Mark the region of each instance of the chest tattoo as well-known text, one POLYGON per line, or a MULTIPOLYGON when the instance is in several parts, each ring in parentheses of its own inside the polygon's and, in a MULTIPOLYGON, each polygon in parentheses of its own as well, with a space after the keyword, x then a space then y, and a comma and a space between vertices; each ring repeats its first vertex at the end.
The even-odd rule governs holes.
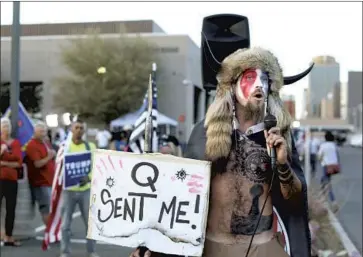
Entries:
POLYGON ((257 144, 247 138, 243 137, 237 144, 235 151, 234 170, 238 172, 242 175, 247 178, 252 182, 259 184, 268 184, 271 180, 272 174, 270 166, 270 158, 268 154, 266 149, 257 144))
MULTIPOLYGON (((231 233, 237 235, 252 235, 256 227, 260 213, 259 206, 259 198, 264 192, 263 186, 259 184, 256 184, 250 188, 250 194, 252 198, 252 204, 249 212, 247 216, 239 216, 233 211, 231 219, 231 233)), ((262 216, 257 230, 256 229, 256 234, 262 233, 262 232, 270 230, 272 228, 273 220, 273 214, 266 216, 262 216)))

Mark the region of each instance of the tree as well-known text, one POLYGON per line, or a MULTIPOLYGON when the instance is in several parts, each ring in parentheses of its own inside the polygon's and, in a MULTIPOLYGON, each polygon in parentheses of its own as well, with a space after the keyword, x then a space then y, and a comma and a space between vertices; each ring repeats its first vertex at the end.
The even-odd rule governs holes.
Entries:
POLYGON ((54 103, 56 107, 63 111, 77 114, 82 117, 93 121, 109 123, 112 120, 139 107, 145 94, 148 84, 148 80, 152 67, 152 62, 157 62, 154 50, 155 46, 139 36, 131 37, 121 33, 119 38, 102 38, 96 33, 92 33, 85 37, 71 40, 69 45, 62 48, 61 54, 62 62, 69 72, 69 74, 55 79, 56 91, 54 95, 54 103))
MULTIPOLYGON (((24 106, 27 111, 31 114, 37 113, 41 111, 42 95, 41 96, 42 88, 42 84, 37 82, 20 82, 20 91, 19 98, 20 96, 20 101, 24 106)), ((11 82, 1 82, 0 89, 0 113, 4 113, 10 105, 10 90, 11 82)))

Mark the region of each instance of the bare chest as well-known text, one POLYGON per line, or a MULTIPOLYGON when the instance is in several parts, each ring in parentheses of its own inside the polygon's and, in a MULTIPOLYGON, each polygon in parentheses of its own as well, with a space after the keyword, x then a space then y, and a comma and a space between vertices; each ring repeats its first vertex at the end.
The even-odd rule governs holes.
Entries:
POLYGON ((245 149, 238 149, 232 152, 224 173, 218 174, 213 178, 211 186, 210 210, 209 221, 212 225, 211 227, 218 231, 227 233, 228 232, 234 235, 252 235, 257 225, 257 220, 261 214, 261 218, 256 233, 260 233, 270 230, 272 226, 272 205, 268 190, 270 185, 271 178, 270 159, 265 148, 250 143, 245 149), (262 211, 263 204, 267 197, 267 202, 265 207, 262 211))

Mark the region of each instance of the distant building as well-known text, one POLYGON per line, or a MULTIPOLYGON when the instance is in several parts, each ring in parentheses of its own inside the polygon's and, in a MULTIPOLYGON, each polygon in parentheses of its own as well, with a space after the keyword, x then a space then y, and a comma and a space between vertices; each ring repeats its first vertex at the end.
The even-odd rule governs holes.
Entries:
POLYGON ((333 110, 333 118, 341 118, 341 86, 339 81, 334 87, 332 91, 333 110))
POLYGON ((339 63, 337 63, 334 57, 328 56, 319 56, 312 59, 315 65, 311 72, 309 73, 308 82, 308 94, 309 102, 308 117, 321 117, 321 103, 322 99, 326 97, 330 92, 332 92, 335 85, 340 82, 340 68, 339 63))
POLYGON ((334 100, 333 93, 329 93, 327 97, 325 97, 321 100, 320 107, 321 113, 320 118, 325 119, 334 119, 334 100))
POLYGON ((294 96, 290 95, 282 95, 281 97, 285 108, 287 109, 290 114, 293 120, 294 119, 296 118, 296 105, 294 96))
POLYGON ((362 104, 362 75, 362 71, 350 71, 348 74, 347 98, 347 104, 348 120, 350 124, 354 124, 356 119, 358 115, 362 115, 362 113, 359 113, 358 109, 360 104, 362 104))
POLYGON ((340 117, 345 120, 348 119, 347 106, 347 99, 348 95, 347 88, 348 84, 346 83, 341 83, 340 86, 340 107, 341 105, 340 114, 341 115, 340 117))
MULTIPOLYGON (((90 30, 96 30, 104 38, 116 38, 123 32, 127 33, 129 37, 140 35, 156 45, 155 51, 159 53, 160 63, 158 63, 159 71, 157 76, 158 96, 158 107, 160 112, 179 122, 178 130, 176 134, 182 142, 186 142, 194 124, 204 117, 206 101, 202 84, 200 62, 200 49, 188 35, 167 35, 153 20, 142 20, 140 21, 120 21, 52 24, 25 24, 21 25, 20 76, 22 82, 32 82, 37 81, 43 85, 43 95, 42 114, 43 118, 50 114, 60 114, 53 104, 53 95, 57 90, 53 83, 53 79, 67 73, 60 57, 60 48, 71 39, 82 37, 90 30)), ((11 75, 11 25, 1 25, 1 81, 10 81, 11 75)))
POLYGON ((303 109, 301 115, 301 119, 306 119, 308 116, 308 111, 310 110, 309 97, 309 93, 308 88, 305 88, 303 92, 303 105, 302 103, 303 109))

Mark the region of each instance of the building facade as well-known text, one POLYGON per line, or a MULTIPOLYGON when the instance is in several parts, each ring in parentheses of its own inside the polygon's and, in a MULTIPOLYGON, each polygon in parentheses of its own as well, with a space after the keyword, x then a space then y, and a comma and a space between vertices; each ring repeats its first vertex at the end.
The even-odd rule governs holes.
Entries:
POLYGON ((347 96, 347 105, 348 119, 349 123, 357 126, 361 127, 361 123, 360 121, 362 117, 362 86, 363 88, 362 81, 362 71, 350 71, 348 74, 347 96))
POLYGON ((329 93, 333 91, 334 86, 340 83, 340 66, 333 57, 329 56, 319 56, 312 59, 315 65, 311 72, 309 73, 308 82, 308 104, 309 109, 307 110, 308 114, 308 117, 321 117, 321 103, 322 99, 326 97, 329 93))
POLYGON ((347 92, 347 88, 348 84, 346 83, 341 83, 340 86, 340 102, 341 110, 340 114, 342 119, 346 120, 348 119, 347 106, 347 96, 348 98, 347 92))
POLYGON ((292 95, 282 95, 281 97, 285 108, 287 109, 290 114, 293 120, 294 119, 296 118, 296 106, 295 97, 292 95))
MULTIPOLYGON (((22 34, 20 42, 20 81, 41 81, 43 85, 43 95, 42 116, 60 112, 53 105, 53 95, 57 89, 54 85, 54 79, 67 73, 60 59, 61 47, 66 45, 70 39, 84 36, 90 30, 96 30, 103 38, 119 37, 120 32, 126 32, 129 37, 140 35, 156 45, 160 62, 157 76, 158 98, 158 107, 160 112, 174 119, 179 121, 178 136, 183 143, 187 140, 195 122, 203 118, 205 111, 205 92, 202 86, 200 62, 200 49, 187 35, 167 35, 156 23, 150 21, 141 21, 78 23, 54 24, 38 24, 22 25, 22 34)), ((10 81, 11 77, 11 25, 1 26, 1 71, 2 81, 10 81)))

